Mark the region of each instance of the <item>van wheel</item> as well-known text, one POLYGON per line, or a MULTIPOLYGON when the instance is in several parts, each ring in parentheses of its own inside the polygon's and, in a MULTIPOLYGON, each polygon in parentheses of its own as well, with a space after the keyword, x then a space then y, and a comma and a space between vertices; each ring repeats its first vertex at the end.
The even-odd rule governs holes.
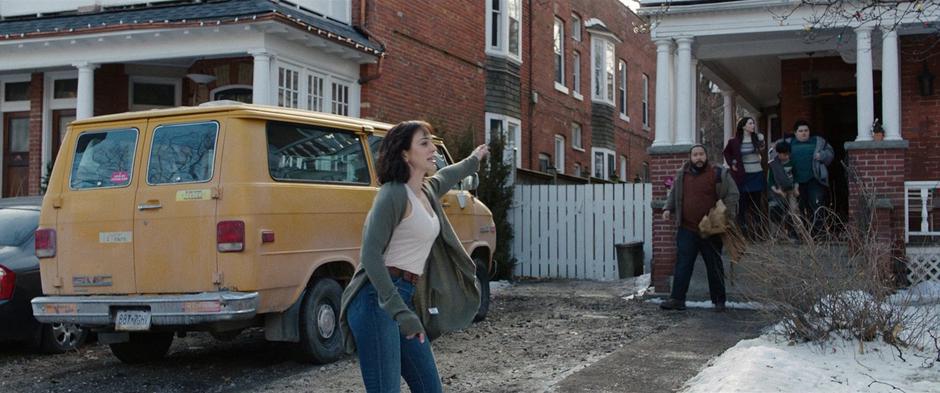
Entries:
POLYGON ((136 364, 149 362, 161 359, 166 355, 173 341, 173 332, 137 332, 129 334, 129 341, 109 345, 112 352, 118 359, 127 364, 136 364))
POLYGON ((341 357, 343 350, 343 339, 339 324, 339 316, 342 288, 335 280, 325 278, 317 280, 304 296, 300 317, 300 355, 302 361, 324 364, 334 362, 341 357))
POLYGON ((474 258, 474 262, 476 266, 476 275, 477 279, 480 284, 480 305, 477 313, 474 318, 474 322, 478 322, 484 320, 488 312, 490 300, 489 275, 488 269, 486 261, 480 258, 474 258))
POLYGON ((57 354, 76 349, 83 344, 88 335, 88 331, 77 325, 72 323, 51 323, 49 324, 42 324, 41 333, 41 348, 42 352, 52 354, 57 354))

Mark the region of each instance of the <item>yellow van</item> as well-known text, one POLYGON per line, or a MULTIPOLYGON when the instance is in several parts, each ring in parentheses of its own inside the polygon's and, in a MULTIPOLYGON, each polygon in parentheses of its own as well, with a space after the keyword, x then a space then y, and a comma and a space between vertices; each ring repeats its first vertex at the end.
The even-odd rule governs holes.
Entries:
MULTIPOLYGON (((137 363, 164 357, 175 335, 191 331, 208 331, 219 339, 231 338, 247 327, 263 327, 267 341, 297 342, 298 352, 305 361, 324 363, 339 359, 343 349, 338 320, 341 291, 357 268, 363 222, 378 188, 374 162, 377 148, 390 124, 299 110, 224 102, 192 107, 101 116, 72 123, 58 155, 44 199, 36 239, 44 296, 32 300, 33 313, 40 322, 73 322, 92 329, 122 362, 137 363)), ((485 289, 495 244, 495 227, 489 209, 470 193, 478 181, 471 176, 446 196, 442 204, 465 248, 478 264, 478 276, 485 289)), ((441 140, 437 139, 442 166, 452 162, 441 140)), ((480 310, 482 318, 488 306, 488 290, 480 310)))

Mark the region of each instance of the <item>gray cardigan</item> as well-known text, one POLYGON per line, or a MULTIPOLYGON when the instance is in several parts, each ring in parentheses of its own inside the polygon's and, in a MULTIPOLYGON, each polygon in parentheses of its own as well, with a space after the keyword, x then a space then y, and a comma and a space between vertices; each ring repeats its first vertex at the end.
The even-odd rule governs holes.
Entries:
MULTIPOLYGON (((735 222, 738 207, 739 193, 737 186, 734 180, 731 176, 727 168, 721 168, 721 180, 716 186, 718 198, 722 200, 726 207, 726 214, 730 223, 735 222)), ((674 212, 676 227, 680 227, 682 223, 682 208, 684 195, 683 188, 683 183, 684 177, 689 170, 690 162, 687 161, 679 170, 675 177, 672 188, 668 192, 664 209, 669 211, 674 212)))
POLYGON ((348 325, 347 309, 351 301, 367 281, 372 283, 378 295, 379 306, 398 322, 401 334, 410 335, 425 332, 429 338, 435 338, 447 332, 464 328, 470 324, 479 307, 480 299, 480 289, 476 280, 473 261, 464 249, 441 207, 439 200, 462 179, 476 172, 481 160, 472 155, 462 161, 444 168, 425 180, 423 190, 440 222, 440 233, 433 245, 422 276, 416 287, 414 302, 417 313, 409 309, 392 282, 384 261, 384 253, 395 229, 403 217, 409 202, 405 183, 389 182, 381 186, 364 224, 359 267, 343 293, 340 312, 340 323, 345 339, 346 353, 355 352, 355 343, 348 325), (430 308, 438 313, 431 314, 430 308))

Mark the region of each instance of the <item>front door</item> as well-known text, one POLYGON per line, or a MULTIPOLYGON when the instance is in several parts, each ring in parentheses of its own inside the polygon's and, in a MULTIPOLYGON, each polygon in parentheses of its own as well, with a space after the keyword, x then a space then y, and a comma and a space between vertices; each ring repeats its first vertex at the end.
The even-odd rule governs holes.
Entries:
POLYGON ((15 113, 5 113, 3 120, 3 174, 2 197, 9 197, 24 196, 28 195, 29 169, 29 112, 17 112, 15 113))
MULTIPOLYGON (((62 141, 64 139, 69 122, 70 123, 76 119, 76 114, 74 109, 67 109, 65 110, 53 110, 52 115, 53 120, 52 127, 51 154, 52 163, 54 164, 62 141)), ((47 173, 51 173, 51 171, 46 171, 47 173)))
POLYGON ((220 134, 220 122, 196 120, 191 122, 179 122, 164 124, 149 123, 142 164, 139 170, 139 185, 136 194, 134 228, 135 247, 134 251, 136 286, 139 293, 191 293, 215 290, 214 276, 217 272, 216 227, 216 210, 219 191, 220 134))

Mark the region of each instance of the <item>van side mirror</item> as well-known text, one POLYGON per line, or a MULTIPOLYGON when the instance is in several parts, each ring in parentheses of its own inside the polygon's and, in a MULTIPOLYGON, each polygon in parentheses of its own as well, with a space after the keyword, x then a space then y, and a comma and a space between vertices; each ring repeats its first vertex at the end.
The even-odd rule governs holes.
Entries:
POLYGON ((473 191, 477 189, 479 185, 479 175, 474 173, 461 181, 461 190, 473 191))

